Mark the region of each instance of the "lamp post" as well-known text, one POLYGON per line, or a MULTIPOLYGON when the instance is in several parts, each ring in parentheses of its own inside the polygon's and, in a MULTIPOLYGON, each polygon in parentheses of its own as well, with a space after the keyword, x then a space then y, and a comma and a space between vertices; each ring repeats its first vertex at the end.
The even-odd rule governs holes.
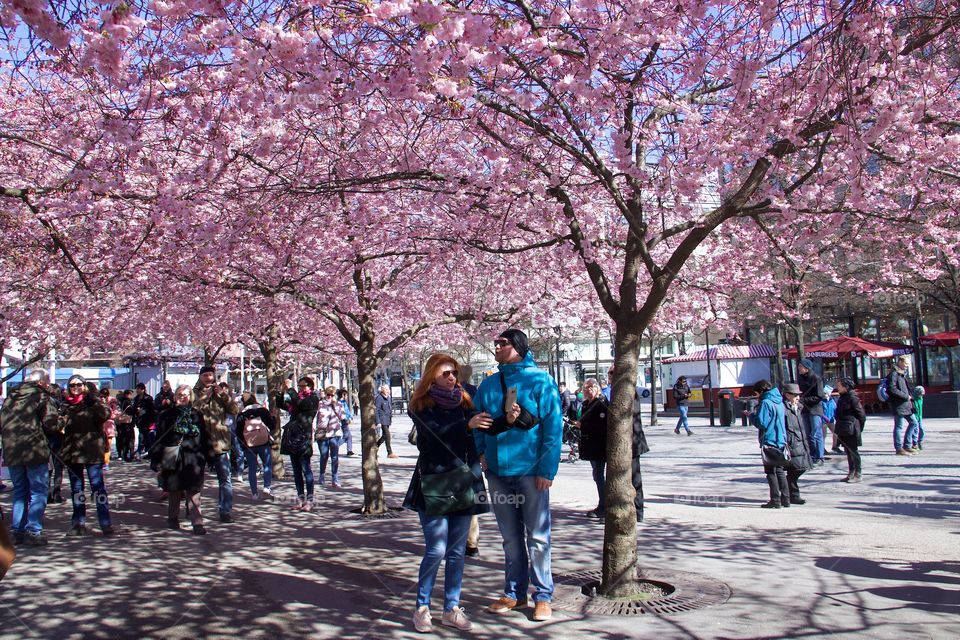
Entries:
POLYGON ((705 353, 707 365, 708 397, 709 395, 709 418, 711 427, 715 427, 715 410, 710 362, 711 362, 710 354, 709 325, 708 325, 705 331, 706 352, 705 353))

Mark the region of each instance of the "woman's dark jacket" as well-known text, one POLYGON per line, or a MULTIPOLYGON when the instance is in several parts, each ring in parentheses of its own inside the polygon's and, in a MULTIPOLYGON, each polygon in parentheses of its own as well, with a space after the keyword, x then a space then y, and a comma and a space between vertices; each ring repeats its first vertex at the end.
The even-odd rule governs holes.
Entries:
POLYGON ((63 433, 60 455, 65 464, 103 464, 107 445, 103 425, 110 415, 110 410, 95 395, 87 393, 79 404, 62 403, 60 410, 60 423, 63 433))
POLYGON ((797 376, 797 383, 801 390, 800 403, 808 414, 821 417, 825 414, 821 402, 828 398, 824 392, 822 379, 812 371, 797 376))
POLYGON ((865 424, 866 414, 861 402, 855 391, 849 390, 838 397, 835 418, 835 432, 842 442, 857 446, 862 446, 861 433, 865 424))
POLYGON ((426 408, 419 412, 409 414, 417 428, 417 444, 420 454, 403 503, 404 508, 422 512, 425 506, 420 484, 421 472, 428 474, 441 473, 453 470, 465 461, 470 466, 475 476, 473 487, 476 497, 476 503, 474 507, 446 515, 474 515, 488 512, 490 509, 474 439, 466 424, 477 412, 472 409, 457 408, 449 410, 435 406, 426 408))
POLYGON ((305 452, 308 456, 312 451, 312 435, 313 425, 320 403, 319 397, 316 392, 312 392, 307 396, 301 398, 295 390, 289 389, 284 393, 278 394, 277 399, 278 405, 286 407, 291 417, 283 429, 298 434, 297 440, 304 439, 311 447, 305 452))
POLYGON ((673 395, 676 402, 677 406, 684 406, 689 404, 689 399, 691 392, 689 385, 686 383, 678 383, 673 386, 673 395))
POLYGON ((134 420, 135 425, 141 430, 146 429, 156 421, 156 412, 153 399, 149 394, 145 393, 142 395, 135 395, 132 403, 131 410, 134 420))
POLYGON ((162 412, 157 428, 157 439, 150 453, 152 468, 158 468, 163 458, 164 447, 174 446, 180 441, 182 462, 178 471, 162 472, 160 478, 164 491, 178 491, 197 492, 202 489, 208 444, 208 437, 203 418, 199 411, 191 408, 191 422, 200 429, 198 435, 181 439, 174 429, 180 410, 176 407, 170 410, 162 412))
POLYGON ((247 419, 256 417, 260 419, 270 432, 272 437, 275 432, 276 423, 272 414, 268 409, 259 404, 254 404, 246 406, 238 416, 236 422, 236 434, 240 444, 243 449, 247 449, 243 436, 243 431, 244 425, 247 419))
POLYGON ((784 467, 789 470, 802 471, 809 470, 812 466, 807 436, 806 421, 801 419, 802 408, 798 405, 795 410, 793 403, 785 402, 784 408, 787 445, 791 454, 791 460, 784 467))
POLYGON ((589 461, 606 461, 607 432, 609 407, 605 397, 601 394, 594 399, 584 403, 580 421, 580 435, 579 454, 581 459, 589 461))

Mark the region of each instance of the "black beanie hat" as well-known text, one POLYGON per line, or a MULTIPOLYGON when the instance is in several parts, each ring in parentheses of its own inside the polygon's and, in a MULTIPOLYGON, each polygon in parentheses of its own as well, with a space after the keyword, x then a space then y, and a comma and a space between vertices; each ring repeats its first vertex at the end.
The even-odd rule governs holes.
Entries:
POLYGON ((518 329, 511 328, 502 332, 499 337, 508 339, 521 358, 525 358, 529 352, 528 339, 525 333, 518 329))
POLYGON ((199 375, 201 375, 205 373, 216 373, 216 369, 212 366, 207 365, 202 367, 199 370, 199 375))

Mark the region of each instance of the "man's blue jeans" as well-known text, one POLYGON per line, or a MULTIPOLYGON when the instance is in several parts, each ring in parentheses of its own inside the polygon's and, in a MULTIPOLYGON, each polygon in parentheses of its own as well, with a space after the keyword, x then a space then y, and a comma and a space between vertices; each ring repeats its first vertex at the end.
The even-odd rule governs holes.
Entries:
POLYGON ((432 592, 441 562, 446 560, 444 580, 444 611, 451 611, 454 607, 459 605, 464 567, 464 557, 467 536, 472 515, 438 516, 428 516, 420 511, 419 516, 424 535, 426 549, 420 565, 416 606, 429 606, 432 592))
POLYGON ((682 428, 689 433, 690 431, 688 417, 689 405, 678 405, 678 409, 680 414, 675 430, 682 428))
POLYGON ((219 486, 218 507, 221 515, 231 513, 233 501, 233 492, 229 452, 214 455, 211 462, 211 466, 217 475, 219 486))
POLYGON ((93 499, 95 503, 99 526, 103 528, 111 525, 108 501, 103 475, 103 464, 72 464, 68 465, 73 507, 72 526, 84 526, 86 521, 86 498, 84 488, 84 471, 89 479, 93 499))
POLYGON ((328 458, 331 463, 331 479, 332 483, 339 484, 339 477, 338 473, 339 465, 339 449, 341 442, 341 437, 333 437, 318 440, 319 456, 319 484, 324 484, 328 458))
POLYGON ((258 495, 257 484, 257 458, 259 457, 263 467, 263 486, 269 493, 272 483, 272 455, 270 443, 256 447, 248 448, 244 450, 250 488, 253 495, 258 495))
POLYGON ((10 466, 9 471, 13 485, 12 504, 12 529, 16 533, 40 534, 43 528, 43 520, 48 494, 49 483, 48 466, 46 462, 38 465, 24 466, 10 466))
POLYGON ((491 502, 503 540, 505 559, 505 577, 504 596, 525 602, 529 584, 532 583, 535 590, 533 598, 535 602, 551 602, 554 586, 551 571, 551 517, 549 503, 549 490, 539 491, 535 488, 535 476, 500 477, 488 471, 487 479, 491 502))
POLYGON ((810 449, 811 459, 814 462, 823 460, 825 455, 824 442, 824 437, 822 425, 822 418, 821 416, 804 413, 802 418, 806 421, 808 430, 808 444, 810 449))
POLYGON ((344 421, 342 424, 342 429, 343 433, 342 442, 346 444, 346 449, 348 454, 353 454, 353 442, 351 429, 349 421, 344 421))
POLYGON ((895 450, 899 451, 906 446, 910 447, 917 438, 918 425, 916 415, 912 414, 908 416, 895 416, 893 436, 895 450), (908 424, 905 435, 903 427, 905 421, 908 424))

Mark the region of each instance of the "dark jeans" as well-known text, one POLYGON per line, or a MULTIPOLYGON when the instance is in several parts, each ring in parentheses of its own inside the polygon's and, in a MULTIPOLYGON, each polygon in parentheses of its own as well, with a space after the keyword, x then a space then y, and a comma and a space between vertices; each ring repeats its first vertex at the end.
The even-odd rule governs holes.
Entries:
POLYGON ((314 478, 311 467, 311 452, 304 455, 290 455, 291 464, 293 469, 294 480, 298 496, 302 502, 305 498, 309 501, 313 501, 314 491, 314 478))
POLYGON ((111 525, 108 501, 103 475, 103 463, 98 464, 69 464, 69 477, 72 496, 73 512, 71 524, 75 526, 84 526, 86 519, 86 498, 84 488, 84 471, 89 481, 93 499, 95 503, 99 524, 102 529, 111 525))
POLYGON ((139 437, 137 444, 136 453, 139 458, 141 456, 149 451, 150 435, 149 425, 144 426, 138 426, 137 429, 139 437))
POLYGON ((65 466, 61 458, 59 449, 51 452, 51 464, 52 468, 49 472, 48 487, 48 496, 52 497, 61 495, 61 489, 65 466))
MULTIPOLYGON (((644 511, 644 498, 642 480, 642 476, 639 457, 633 457, 631 467, 631 480, 636 492, 634 502, 638 520, 642 522, 644 511)), ((605 470, 606 462, 602 461, 591 461, 594 482, 596 483, 599 498, 597 511, 600 513, 605 513, 605 470)))
POLYGON ((804 474, 806 470, 787 469, 786 473, 789 491, 789 500, 792 502, 801 498, 798 483, 799 478, 804 474))
POLYGON ((859 453, 856 438, 841 438, 840 439, 846 453, 848 464, 848 474, 861 474, 861 456, 859 453))
POLYGON ((263 466, 263 482, 264 488, 269 494, 272 483, 272 453, 270 443, 245 450, 246 463, 248 472, 248 478, 252 496, 257 494, 257 462, 258 456, 263 466))
POLYGON ((232 513, 233 495, 232 479, 229 466, 229 453, 223 453, 212 456, 209 466, 213 469, 217 476, 219 485, 218 502, 219 513, 222 515, 232 513))
POLYGON ((381 425, 382 430, 382 434, 380 438, 377 442, 378 447, 385 443, 386 445, 387 454, 390 455, 393 453, 392 449, 390 431, 390 425, 381 425))
POLYGON ((789 490, 786 472, 783 467, 775 467, 764 464, 764 469, 769 487, 770 501, 777 504, 789 503, 789 490))
POLYGON ((231 470, 233 474, 238 476, 242 474, 246 457, 242 448, 235 430, 231 430, 231 439, 230 462, 231 470))
POLYGON ((132 424, 117 424, 117 431, 116 443, 117 451, 117 455, 121 460, 128 461, 132 460, 133 454, 134 428, 132 424))

